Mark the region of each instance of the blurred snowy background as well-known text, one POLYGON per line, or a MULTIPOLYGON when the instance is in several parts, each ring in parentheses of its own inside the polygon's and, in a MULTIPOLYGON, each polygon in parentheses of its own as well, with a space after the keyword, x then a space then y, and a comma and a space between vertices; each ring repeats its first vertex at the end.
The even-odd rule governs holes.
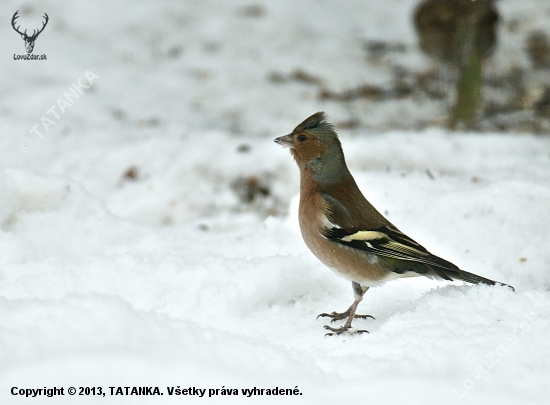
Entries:
MULTIPOLYGON (((544 41, 550 34, 550 3, 546 0, 498 0, 497 45, 483 67, 482 103, 472 130, 451 132, 446 127, 455 97, 456 72, 421 51, 412 19, 418 0, 278 1, 1 1, 0 162, 0 403, 52 403, 48 397, 28 399, 10 395, 10 387, 29 388, 60 386, 160 386, 164 397, 58 397, 54 403, 197 403, 199 399, 167 396, 165 387, 236 388, 299 388, 302 396, 282 398, 261 396, 247 399, 251 403, 319 404, 328 402, 453 404, 457 403, 546 404, 550 395, 550 102, 550 74, 544 41), (400 228, 435 253, 469 271, 516 286, 516 290, 435 282, 425 279, 397 281, 369 291, 359 309, 377 318, 355 322, 371 334, 325 338, 320 312, 347 309, 353 298, 350 284, 319 264, 302 242, 297 223, 298 170, 288 152, 272 142, 314 112, 325 109, 338 128, 351 171, 367 197, 400 228), (13 60, 13 54, 25 54, 24 42, 9 23, 18 9, 21 27, 39 28, 45 11, 50 21, 36 41, 34 55, 47 54, 47 61, 13 60), (74 84, 90 85, 86 72, 93 82, 69 107, 57 104, 74 84)), ((200 399, 212 403, 242 403, 243 397, 220 396, 200 399)))

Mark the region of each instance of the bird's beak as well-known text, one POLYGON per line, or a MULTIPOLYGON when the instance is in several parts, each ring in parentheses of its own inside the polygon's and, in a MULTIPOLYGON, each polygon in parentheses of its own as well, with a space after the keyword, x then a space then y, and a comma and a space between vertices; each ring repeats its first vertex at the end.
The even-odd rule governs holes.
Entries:
POLYGON ((290 134, 273 139, 275 140, 273 141, 284 147, 292 148, 294 147, 294 143, 290 134))

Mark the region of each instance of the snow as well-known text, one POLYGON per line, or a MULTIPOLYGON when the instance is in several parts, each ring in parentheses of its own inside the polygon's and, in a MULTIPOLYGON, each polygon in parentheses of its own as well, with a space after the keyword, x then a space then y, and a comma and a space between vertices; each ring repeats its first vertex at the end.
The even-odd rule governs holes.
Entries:
MULTIPOLYGON (((12 0, 4 2, 3 22, 20 7, 21 23, 34 24, 46 10, 51 22, 36 41, 35 54, 47 53, 48 61, 13 61, 10 55, 24 52, 23 42, 7 24, 2 24, 0 102, 0 317, 0 403, 102 403, 278 403, 315 404, 337 402, 451 404, 545 404, 550 393, 550 246, 550 138, 529 134, 451 133, 437 127, 419 131, 371 129, 384 116, 405 118, 435 111, 430 105, 411 106, 404 102, 344 105, 319 101, 314 88, 298 81, 274 85, 268 78, 272 72, 287 74, 302 68, 340 90, 368 80, 387 81, 387 66, 369 66, 359 44, 364 38, 403 42, 415 48, 414 33, 409 17, 416 1, 348 1, 338 5, 324 1, 281 2, 165 1, 115 1, 100 6, 84 1, 47 1, 23 6, 12 0), (337 125, 355 114, 372 117, 365 127, 339 130, 349 167, 367 198, 398 227, 432 251, 466 270, 513 285, 516 289, 438 282, 422 278, 395 281, 369 290, 358 310, 377 319, 356 320, 354 325, 371 333, 327 338, 319 313, 346 309, 354 299, 350 285, 319 263, 303 244, 297 222, 298 169, 287 151, 271 141, 317 110, 326 110, 337 125), (106 396, 23 397, 10 395, 10 389, 56 387, 103 387, 106 396), (57 119, 47 111, 78 80, 90 87, 57 119), (109 387, 159 386, 163 397, 110 395, 109 387), (263 395, 244 399, 241 388, 298 388, 302 395, 285 397, 263 395), (166 387, 207 389, 202 399, 169 396, 166 387), (239 187, 258 184, 269 191, 246 202, 239 187), (208 396, 208 389, 239 389, 239 396, 208 396), (43 115, 56 122, 46 131, 40 121, 43 115), (28 131, 36 124, 43 137, 28 131), (89 83, 86 72, 99 76, 89 83)), ((538 7, 548 13, 547 2, 501 0, 504 15, 527 15, 538 7)), ((402 59, 416 68, 429 63, 418 52, 408 52, 402 59)), ((542 11, 524 23, 535 28, 545 19, 542 11)), ((512 35, 503 43, 518 44, 512 35)))

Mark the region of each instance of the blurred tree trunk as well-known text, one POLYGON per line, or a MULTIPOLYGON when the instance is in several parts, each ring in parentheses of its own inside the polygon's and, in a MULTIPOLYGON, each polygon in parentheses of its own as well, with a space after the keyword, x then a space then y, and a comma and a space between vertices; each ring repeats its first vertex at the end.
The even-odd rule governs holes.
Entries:
POLYGON ((476 15, 460 19, 456 37, 455 37, 458 53, 458 66, 460 73, 460 78, 457 84, 457 96, 455 105, 453 109, 449 125, 451 129, 456 129, 459 123, 463 123, 466 128, 473 128, 476 122, 476 113, 481 103, 482 69, 482 62, 480 53, 475 44, 475 40, 477 36, 475 19, 476 15))
POLYGON ((499 15, 495 4, 496 0, 422 0, 415 10, 414 20, 422 51, 457 70, 458 78, 456 85, 456 99, 448 120, 448 125, 452 130, 461 126, 472 128, 476 126, 478 113, 482 103, 481 95, 482 77, 482 61, 491 56, 496 45, 497 27, 499 15))

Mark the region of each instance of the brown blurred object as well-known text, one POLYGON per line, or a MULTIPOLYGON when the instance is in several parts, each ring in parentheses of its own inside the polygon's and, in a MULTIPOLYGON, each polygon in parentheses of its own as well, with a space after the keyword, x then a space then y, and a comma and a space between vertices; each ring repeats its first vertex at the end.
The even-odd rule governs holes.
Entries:
POLYGON ((265 181, 256 176, 240 176, 231 183, 231 187, 236 194, 239 198, 241 202, 248 204, 254 202, 257 198, 269 196, 271 191, 269 185, 265 181))
POLYGON ((383 98, 385 91, 381 87, 365 84, 352 89, 346 90, 342 92, 334 92, 330 90, 323 88, 319 93, 319 98, 323 100, 350 101, 361 98, 372 99, 378 100, 383 98))
POLYGON ((122 176, 122 180, 131 181, 137 181, 139 176, 138 173, 138 168, 135 166, 131 166, 124 172, 122 176))
POLYGON ((449 128, 456 129, 461 122, 468 128, 474 127, 476 123, 476 115, 481 102, 482 60, 492 55, 496 44, 496 26, 499 16, 493 0, 425 0, 417 8, 414 16, 416 29, 418 33, 421 49, 427 54, 460 70, 460 78, 457 84, 457 98, 449 122, 449 128))
POLYGON ((545 69, 550 68, 550 42, 547 36, 544 32, 540 31, 534 31, 529 34, 526 41, 526 50, 527 52, 533 67, 536 69, 545 69))
POLYGON ((425 0, 417 7, 414 17, 415 27, 419 36, 422 51, 438 60, 460 66, 465 64, 467 56, 462 52, 464 41, 463 22, 471 22, 475 32, 473 44, 483 60, 492 55, 496 44, 496 31, 499 15, 493 0, 425 0))
POLYGON ((546 87, 542 95, 537 101, 534 105, 534 109, 535 113, 537 116, 546 117, 550 118, 550 87, 546 87))

